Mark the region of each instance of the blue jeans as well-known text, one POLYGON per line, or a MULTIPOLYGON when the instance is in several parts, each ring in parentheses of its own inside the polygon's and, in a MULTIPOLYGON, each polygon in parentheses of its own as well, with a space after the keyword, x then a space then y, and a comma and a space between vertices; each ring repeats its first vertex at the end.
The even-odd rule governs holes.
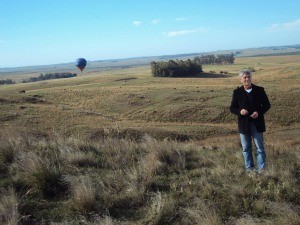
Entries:
POLYGON ((246 171, 248 172, 254 169, 256 169, 255 168, 252 151, 252 137, 256 148, 256 162, 258 167, 258 171, 265 169, 266 165, 266 156, 265 152, 264 145, 263 133, 261 133, 257 132, 254 122, 250 122, 249 125, 249 133, 247 134, 241 134, 240 132, 240 135, 244 158, 246 171))

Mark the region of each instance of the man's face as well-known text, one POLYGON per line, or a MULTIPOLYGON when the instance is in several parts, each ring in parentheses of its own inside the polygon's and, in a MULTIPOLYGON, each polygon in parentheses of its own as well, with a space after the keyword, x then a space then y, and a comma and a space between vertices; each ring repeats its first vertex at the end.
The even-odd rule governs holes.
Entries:
POLYGON ((244 74, 241 78, 241 83, 242 83, 244 87, 251 87, 251 85, 252 79, 250 75, 244 74))

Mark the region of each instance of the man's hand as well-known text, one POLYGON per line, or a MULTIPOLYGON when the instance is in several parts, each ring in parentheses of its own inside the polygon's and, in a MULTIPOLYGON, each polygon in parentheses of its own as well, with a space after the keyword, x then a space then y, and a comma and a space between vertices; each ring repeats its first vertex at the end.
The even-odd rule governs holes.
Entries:
POLYGON ((241 115, 248 115, 249 113, 246 109, 242 109, 240 112, 241 115))
POLYGON ((258 116, 258 112, 255 111, 255 113, 254 111, 250 117, 254 119, 256 119, 258 116))

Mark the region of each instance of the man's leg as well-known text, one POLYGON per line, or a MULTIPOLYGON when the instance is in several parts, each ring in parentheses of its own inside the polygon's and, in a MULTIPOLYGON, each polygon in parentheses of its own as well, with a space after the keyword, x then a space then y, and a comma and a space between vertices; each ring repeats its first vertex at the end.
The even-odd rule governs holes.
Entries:
POLYGON ((261 133, 257 132, 257 131, 254 124, 252 125, 254 126, 250 126, 251 134, 253 138, 254 143, 256 148, 257 159, 257 163, 259 172, 262 170, 266 169, 266 156, 264 146, 264 142, 263 133, 261 133))
POLYGON ((246 171, 249 172, 255 168, 253 160, 252 150, 251 135, 249 134, 241 134, 240 132, 240 136, 243 152, 243 153, 245 164, 246 171))

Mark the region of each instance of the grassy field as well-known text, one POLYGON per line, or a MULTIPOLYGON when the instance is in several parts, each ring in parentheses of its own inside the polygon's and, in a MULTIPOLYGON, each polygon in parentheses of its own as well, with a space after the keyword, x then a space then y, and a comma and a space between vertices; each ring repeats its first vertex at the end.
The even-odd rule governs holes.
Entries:
POLYGON ((76 78, 23 84, 21 83, 9 86, 2 86, 0 90, 1 102, 1 126, 6 128, 1 129, 0 133, 18 130, 26 130, 27 133, 48 136, 58 132, 63 134, 87 137, 95 137, 106 129, 125 135, 131 132, 138 138, 147 133, 156 138, 165 137, 189 139, 201 139, 211 136, 233 134, 236 129, 235 118, 228 111, 233 89, 240 85, 236 74, 243 68, 251 66, 257 70, 254 76, 254 83, 264 86, 273 106, 267 115, 270 131, 278 129, 292 129, 298 126, 299 120, 299 84, 300 56, 237 58, 235 65, 211 66, 204 66, 204 71, 228 71, 230 75, 207 75, 196 78, 153 78, 150 74, 149 66, 131 68, 83 74, 76 78), (26 93, 19 93, 22 89, 26 93))
POLYGON ((155 78, 151 76, 150 66, 140 66, 85 72, 74 78, 0 86, 0 221, 7 224, 25 223, 35 220, 42 224, 299 224, 300 126, 300 55, 252 57, 237 58, 234 65, 220 65, 202 66, 206 74, 193 78, 155 78), (271 110, 266 114, 267 130, 265 134, 267 154, 269 158, 268 173, 262 177, 245 177, 237 130, 236 119, 229 111, 232 92, 239 84, 238 72, 245 67, 255 67, 253 83, 265 87, 271 103, 271 110), (219 71, 227 71, 229 75, 220 75, 219 71))

